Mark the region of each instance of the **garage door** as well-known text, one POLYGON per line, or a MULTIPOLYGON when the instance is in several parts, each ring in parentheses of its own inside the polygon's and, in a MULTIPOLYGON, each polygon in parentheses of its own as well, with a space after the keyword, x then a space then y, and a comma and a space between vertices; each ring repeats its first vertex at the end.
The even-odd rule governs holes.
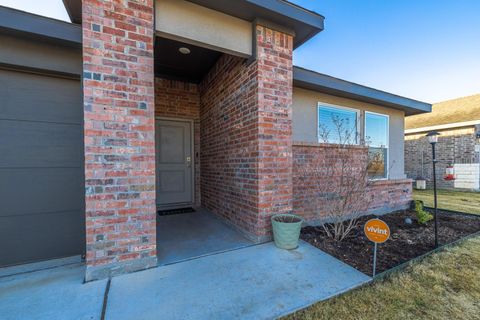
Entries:
POLYGON ((81 88, 79 80, 66 79, 14 71, 0 70, 0 258, 0 266, 4 266, 75 255, 83 254, 85 243, 83 144, 83 112, 81 98, 81 88))

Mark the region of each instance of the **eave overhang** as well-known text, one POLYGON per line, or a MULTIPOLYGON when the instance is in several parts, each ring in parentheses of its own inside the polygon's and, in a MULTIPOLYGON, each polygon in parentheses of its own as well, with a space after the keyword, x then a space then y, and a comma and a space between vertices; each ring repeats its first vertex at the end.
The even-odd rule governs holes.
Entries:
POLYGON ((427 103, 407 98, 347 81, 333 77, 310 70, 299 67, 294 67, 294 86, 306 89, 329 94, 337 96, 388 107, 399 110, 404 111, 406 116, 430 112, 432 109, 432 105, 427 103))
MULTIPOLYGON (((287 1, 281 0, 230 0, 226 1, 210 0, 186 0, 191 2, 247 21, 253 22, 258 19, 268 21, 294 31, 295 35, 294 42, 294 48, 298 47, 324 29, 324 17, 317 13, 305 9, 287 1)), ((72 22, 79 24, 81 23, 81 0, 63 0, 64 4, 72 22)))
POLYGON ((0 6, 0 31, 3 33, 16 35, 34 39, 40 39, 46 41, 53 41, 56 43, 62 43, 68 45, 81 46, 82 37, 81 28, 77 25, 63 21, 41 16, 26 12, 2 6, 0 6))

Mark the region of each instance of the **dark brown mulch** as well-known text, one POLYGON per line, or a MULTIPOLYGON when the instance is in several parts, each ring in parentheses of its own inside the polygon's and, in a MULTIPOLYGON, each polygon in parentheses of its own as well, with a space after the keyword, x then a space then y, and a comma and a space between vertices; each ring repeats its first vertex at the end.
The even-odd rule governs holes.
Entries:
MULTIPOLYGON (((379 217, 389 225, 391 232, 391 237, 386 243, 378 245, 377 254, 377 274, 428 252, 434 249, 434 224, 433 219, 424 226, 417 223, 415 217, 415 212, 407 211, 402 211, 379 217), (412 218, 413 222, 410 226, 403 221, 408 217, 412 218)), ((373 259, 373 243, 368 240, 363 232, 363 227, 366 221, 377 216, 367 216, 359 219, 359 224, 344 241, 337 242, 327 237, 322 227, 306 227, 302 229, 301 234, 302 239, 348 264, 368 275, 372 275, 373 259)), ((439 245, 450 243, 473 233, 480 231, 480 216, 455 214, 439 211, 438 222, 439 245)))

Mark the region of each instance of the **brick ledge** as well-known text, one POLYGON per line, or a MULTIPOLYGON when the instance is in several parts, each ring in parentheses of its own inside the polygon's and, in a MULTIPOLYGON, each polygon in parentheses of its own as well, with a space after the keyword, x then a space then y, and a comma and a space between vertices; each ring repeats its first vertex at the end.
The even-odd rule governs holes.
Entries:
MULTIPOLYGON (((298 147, 311 147, 330 148, 338 148, 338 145, 336 144, 321 143, 315 142, 297 141, 293 141, 292 145, 298 147)), ((346 148, 353 149, 365 149, 366 147, 367 146, 359 145, 350 145, 346 148)))
POLYGON ((384 180, 371 180, 370 182, 371 184, 376 186, 381 185, 387 185, 398 184, 402 184, 413 183, 413 180, 411 179, 388 179, 384 180))

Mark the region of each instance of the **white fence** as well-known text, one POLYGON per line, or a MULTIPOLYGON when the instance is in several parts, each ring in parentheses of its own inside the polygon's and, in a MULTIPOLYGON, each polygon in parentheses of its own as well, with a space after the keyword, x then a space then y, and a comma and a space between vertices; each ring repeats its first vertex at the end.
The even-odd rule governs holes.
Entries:
POLYGON ((480 190, 480 163, 474 163, 472 164, 455 164, 454 167, 455 178, 454 183, 454 187, 457 188, 465 189, 480 190))

